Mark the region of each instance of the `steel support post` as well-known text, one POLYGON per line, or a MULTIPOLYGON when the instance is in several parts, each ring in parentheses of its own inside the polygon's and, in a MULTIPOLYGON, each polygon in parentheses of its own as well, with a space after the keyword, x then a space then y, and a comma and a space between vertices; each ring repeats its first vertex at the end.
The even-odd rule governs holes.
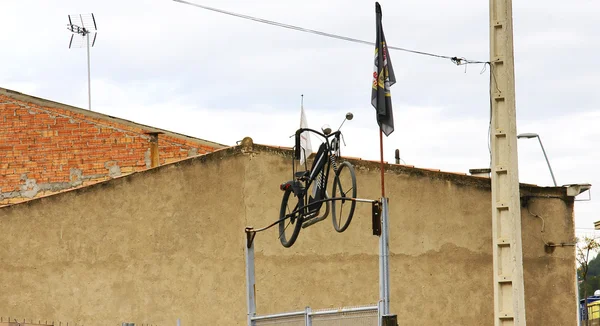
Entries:
POLYGON ((307 306, 305 309, 305 326, 312 326, 312 314, 311 316, 312 310, 310 306, 307 306))
POLYGON ((388 205, 387 198, 382 197, 381 201, 382 203, 382 225, 379 246, 379 282, 381 307, 381 316, 387 315, 389 314, 390 294, 389 267, 389 228, 388 205))
POLYGON ((246 274, 247 296, 248 311, 247 316, 247 326, 254 326, 255 322, 251 319, 256 316, 255 286, 255 272, 254 249, 254 241, 248 241, 245 246, 246 274))

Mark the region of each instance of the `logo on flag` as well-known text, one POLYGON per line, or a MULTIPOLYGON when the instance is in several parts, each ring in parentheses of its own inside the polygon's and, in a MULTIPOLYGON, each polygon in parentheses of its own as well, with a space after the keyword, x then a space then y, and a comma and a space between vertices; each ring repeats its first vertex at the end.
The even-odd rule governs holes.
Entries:
POLYGON ((383 133, 388 137, 394 130, 394 124, 390 88, 396 81, 391 61, 386 43, 382 25, 382 13, 380 5, 376 1, 376 41, 374 61, 374 66, 371 103, 376 110, 377 121, 383 133))

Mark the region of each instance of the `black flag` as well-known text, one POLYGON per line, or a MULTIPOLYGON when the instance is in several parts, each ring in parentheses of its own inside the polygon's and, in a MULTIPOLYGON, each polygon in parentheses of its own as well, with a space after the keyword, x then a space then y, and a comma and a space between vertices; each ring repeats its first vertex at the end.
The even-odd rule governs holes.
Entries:
POLYGON ((373 106, 376 110, 377 116, 377 121, 384 134, 388 137, 394 130, 394 126, 390 88, 396 81, 383 30, 382 23, 382 13, 380 5, 376 1, 376 40, 373 77, 372 90, 372 97, 371 101, 373 106))

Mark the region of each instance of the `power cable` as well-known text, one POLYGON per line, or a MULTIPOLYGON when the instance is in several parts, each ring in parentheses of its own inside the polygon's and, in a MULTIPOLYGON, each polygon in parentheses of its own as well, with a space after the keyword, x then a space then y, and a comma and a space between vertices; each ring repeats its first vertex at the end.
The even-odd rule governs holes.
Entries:
MULTIPOLYGON (((211 11, 240 18, 266 24, 297 31, 309 33, 341 40, 368 45, 375 46, 375 43, 367 41, 335 34, 320 31, 274 21, 224 10, 182 0, 173 0, 173 1, 211 11)), ((490 139, 491 133, 492 111, 492 80, 493 78, 495 83, 495 75, 490 62, 486 61, 471 60, 464 57, 449 56, 414 50, 400 47, 390 46, 388 45, 388 49, 406 52, 426 56, 444 59, 449 59, 450 61, 458 66, 472 64, 482 64, 484 65, 480 74, 485 72, 486 65, 490 65, 490 95, 490 111, 488 133, 488 148, 490 156, 490 169, 492 157, 490 139)), ((495 89, 498 89, 497 84, 495 89)))
MULTIPOLYGON (((375 46, 375 43, 367 41, 335 34, 320 31, 274 21, 237 13, 207 6, 182 0, 173 0, 173 1, 211 11, 244 19, 284 28, 318 35, 332 38, 351 42, 375 46)), ((413 50, 405 48, 392 46, 388 46, 388 49, 396 50, 415 54, 451 60, 455 65, 480 64, 484 64, 489 63, 486 61, 469 60, 463 57, 441 55, 422 51, 413 50)))

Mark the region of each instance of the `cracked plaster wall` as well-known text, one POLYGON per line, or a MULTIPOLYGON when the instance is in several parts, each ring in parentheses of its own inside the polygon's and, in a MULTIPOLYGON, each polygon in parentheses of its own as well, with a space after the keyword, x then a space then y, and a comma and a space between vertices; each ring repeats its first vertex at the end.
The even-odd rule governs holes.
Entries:
MULTIPOLYGON (((261 227, 277 219, 282 194, 278 185, 290 177, 289 158, 277 150, 247 151, 242 154, 226 150, 59 195, 0 209, 0 315, 69 320, 87 325, 119 324, 122 320, 169 325, 180 317, 184 325, 245 325, 246 307, 244 261, 245 226, 261 227)), ((391 307, 402 325, 493 325, 493 300, 490 180, 391 166, 386 175, 387 192, 390 199, 391 307)), ((277 238, 277 227, 259 234, 255 237, 257 310, 261 314, 301 310, 309 304, 313 309, 377 303, 378 297, 378 238, 372 235, 370 205, 358 205, 353 222, 345 233, 338 234, 333 229, 330 218, 301 231, 297 243, 290 249, 283 248, 277 238)), ((527 322, 531 325, 574 325, 576 318, 575 269, 573 247, 556 248, 551 254, 544 250, 540 220, 522 211, 527 322)), ((545 219, 545 239, 556 243, 573 241, 573 203, 563 196, 563 189, 522 188, 523 194, 533 194, 530 209, 545 219)), ((355 160, 359 198, 378 198, 380 189, 378 165, 355 160)))

